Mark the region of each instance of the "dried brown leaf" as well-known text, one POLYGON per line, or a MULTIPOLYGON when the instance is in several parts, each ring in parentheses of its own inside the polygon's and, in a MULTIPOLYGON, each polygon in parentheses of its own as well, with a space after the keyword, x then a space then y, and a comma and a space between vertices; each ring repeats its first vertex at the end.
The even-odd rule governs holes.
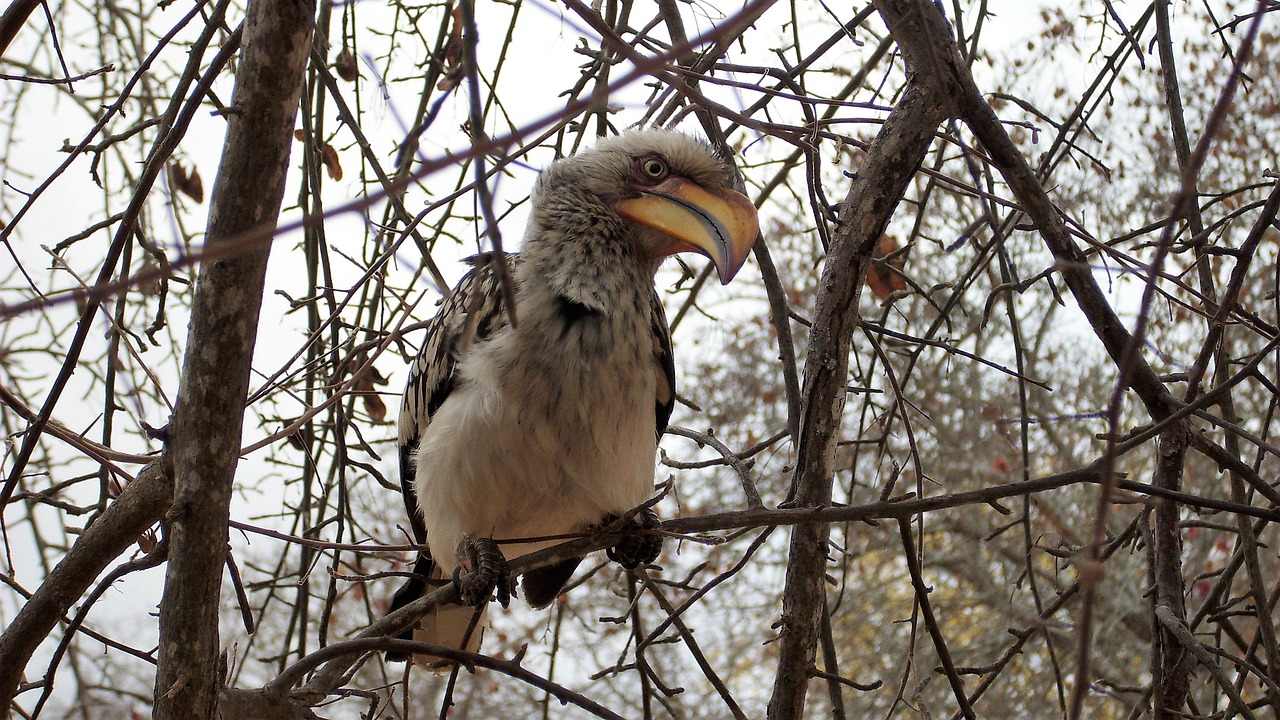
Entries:
POLYGON ((194 165, 189 174, 180 163, 174 162, 169 165, 169 175, 172 186, 198 203, 203 203, 204 194, 202 179, 194 165))
POLYGON ((322 159, 324 165, 327 173, 331 179, 336 181, 341 180, 343 176, 343 172, 337 152, 330 143, 325 143, 321 149, 322 159))
POLYGON ((347 82, 354 82, 359 76, 357 63, 354 55, 349 48, 344 47, 336 59, 334 64, 334 68, 339 78, 347 82))
POLYGON ((881 300, 888 299, 894 292, 906 290, 907 286, 899 271, 903 268, 904 262, 901 256, 897 257, 890 261, 881 260, 897 251, 900 247, 896 240, 891 236, 886 234, 880 238, 875 253, 875 260, 872 264, 867 276, 866 284, 875 296, 881 300))

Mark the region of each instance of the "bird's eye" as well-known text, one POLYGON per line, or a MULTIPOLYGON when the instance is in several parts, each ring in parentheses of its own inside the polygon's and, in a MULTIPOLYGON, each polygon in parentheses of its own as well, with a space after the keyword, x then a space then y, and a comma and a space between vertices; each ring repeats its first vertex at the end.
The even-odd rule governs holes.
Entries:
POLYGON ((636 161, 636 173, 639 180, 651 183, 662 180, 669 174, 669 169, 666 163, 662 158, 655 156, 647 156, 636 161))

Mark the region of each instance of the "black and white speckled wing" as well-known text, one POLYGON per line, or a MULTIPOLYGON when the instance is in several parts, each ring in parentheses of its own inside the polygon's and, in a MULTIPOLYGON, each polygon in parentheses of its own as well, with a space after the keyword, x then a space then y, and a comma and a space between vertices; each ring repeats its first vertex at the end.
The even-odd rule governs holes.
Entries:
MULTIPOLYGON (((488 253, 468 259, 475 268, 464 276, 437 314, 428 324, 423 345, 410 370, 399 418, 399 444, 401 489, 417 543, 425 543, 426 534, 413 485, 416 471, 413 459, 421 435, 454 387, 458 361, 476 341, 487 337, 507 324, 507 316, 502 306, 500 280, 488 253)), ((508 270, 513 269, 518 260, 518 255, 507 255, 508 270)))
MULTIPOLYGON (((416 469, 414 457, 422 433, 455 386, 455 374, 459 361, 476 341, 489 336, 507 323, 501 300, 501 286, 497 272, 486 253, 469 259, 475 268, 467 273, 428 324, 422 349, 412 364, 399 415, 399 457, 401 490, 415 542, 423 546, 427 540, 427 532, 414 488, 416 469)), ((393 596, 389 611, 394 611, 421 597, 427 591, 427 581, 435 568, 431 555, 424 550, 414 564, 413 573, 393 596)), ((406 654, 389 652, 387 660, 402 661, 409 659, 406 654)), ((507 255, 507 267, 513 268, 519 257, 515 255, 507 255)), ((400 635, 400 639, 412 639, 414 630, 408 629, 400 635)))
POLYGON ((656 291, 651 295, 651 325, 654 338, 654 351, 659 369, 656 398, 656 433, 659 441, 668 424, 675 404, 675 372, 674 359, 669 327, 666 318, 664 308, 656 291))

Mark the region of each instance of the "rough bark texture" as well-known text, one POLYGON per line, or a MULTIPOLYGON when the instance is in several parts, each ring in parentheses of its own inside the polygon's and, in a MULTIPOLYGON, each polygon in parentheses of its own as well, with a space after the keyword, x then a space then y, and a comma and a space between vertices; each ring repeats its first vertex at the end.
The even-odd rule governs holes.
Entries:
MULTIPOLYGON (((1186 620, 1182 559, 1183 544, 1180 529, 1180 505, 1171 499, 1152 500, 1155 506, 1152 525, 1151 551, 1154 594, 1152 612, 1164 607, 1183 624, 1186 620)), ((1177 717, 1186 701, 1190 686, 1191 657, 1173 630, 1154 620, 1152 650, 1152 713, 1156 720, 1177 717)), ((1151 483, 1155 486, 1175 491, 1180 489, 1185 462, 1187 425, 1180 421, 1160 436, 1156 472, 1151 483)))
MULTIPOLYGON (((1151 569, 1154 592, 1152 600, 1153 630, 1151 663, 1152 681, 1152 720, 1163 720, 1178 716, 1190 692, 1191 654, 1182 646, 1176 633, 1155 619, 1156 610, 1165 607, 1182 623, 1186 623, 1182 557, 1181 506, 1169 499, 1156 500, 1152 521, 1151 569)), ((1169 17, 1169 0, 1154 2, 1157 31, 1157 44, 1172 135, 1180 169, 1185 173, 1190 163, 1191 148, 1184 116, 1169 17)), ((1180 421, 1160 436, 1153 485, 1174 491, 1181 490, 1187 452, 1188 425, 1180 421)), ((1201 284, 1210 300, 1214 299, 1214 286, 1206 256, 1201 255, 1198 267, 1201 284)), ((1198 206, 1194 205, 1187 219, 1192 233, 1197 236, 1205 230, 1198 206)))
MULTIPOLYGON (((804 392, 797 470, 791 501, 796 507, 820 507, 831 503, 835 452, 845 403, 850 343, 858 321, 858 303, 877 242, 931 144, 937 126, 945 117, 939 98, 930 87, 913 82, 899 104, 895 107, 863 161, 841 208, 839 229, 833 236, 817 298, 805 367, 804 392)), ((782 631, 774 691, 767 708, 770 720, 802 718, 809 679, 819 635, 826 569, 828 524, 795 525, 790 542, 787 576, 783 594, 782 631)))
POLYGON ((189 332, 180 390, 171 426, 170 452, 175 474, 175 496, 169 524, 170 557, 160 615, 160 647, 155 689, 155 717, 161 720, 200 720, 217 717, 217 695, 220 685, 218 619, 219 594, 227 545, 229 501, 238 456, 244 408, 269 250, 269 231, 275 227, 282 199, 293 130, 311 38, 313 7, 297 0, 253 0, 248 7, 239 72, 230 110, 222 163, 212 193, 207 245, 216 256, 201 267, 189 332), (237 252, 221 255, 231 243, 237 252))

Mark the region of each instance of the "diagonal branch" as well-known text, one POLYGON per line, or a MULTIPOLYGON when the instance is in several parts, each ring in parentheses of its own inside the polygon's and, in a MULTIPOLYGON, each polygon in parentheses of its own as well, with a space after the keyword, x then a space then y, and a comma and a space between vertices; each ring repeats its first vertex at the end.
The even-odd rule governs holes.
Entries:
POLYGON ((41 5, 41 0, 14 0, 0 17, 0 55, 2 55, 17 34, 24 25, 35 8, 41 5))
POLYGON ((76 542, 0 635, 0 708, 7 708, 15 695, 28 662, 38 646, 46 639, 65 612, 79 599, 107 565, 127 550, 145 530, 158 521, 172 498, 172 472, 161 459, 145 467, 136 479, 127 485, 120 495, 79 537, 76 542))
MULTIPOLYGON (((880 0, 876 5, 916 75, 927 75, 945 89, 951 112, 962 118, 981 143, 991 162, 1001 173, 1025 213, 1031 218, 1058 264, 1057 268, 1107 353, 1119 365, 1133 340, 1095 279, 1085 255, 1072 239, 1065 221, 1027 161, 1007 133, 995 112, 981 92, 965 64, 942 16, 928 0, 880 0)), ((1178 404, 1143 356, 1135 354, 1129 372, 1128 385, 1140 398, 1154 419, 1161 420, 1173 412, 1178 404)))
MULTIPOLYGON (((945 118, 935 87, 912 80, 901 101, 890 114, 859 169, 841 208, 839 225, 824 266, 805 364, 805 394, 801 417, 796 478, 789 501, 802 508, 823 507, 831 502, 837 442, 845 402, 851 338, 859 323, 858 301, 872 258, 872 252, 932 142, 937 125, 945 118)), ((782 599, 782 632, 773 692, 768 708, 768 718, 778 720, 803 717, 807 686, 818 640, 824 591, 828 525, 812 524, 793 528, 788 559, 788 571, 782 599)))

